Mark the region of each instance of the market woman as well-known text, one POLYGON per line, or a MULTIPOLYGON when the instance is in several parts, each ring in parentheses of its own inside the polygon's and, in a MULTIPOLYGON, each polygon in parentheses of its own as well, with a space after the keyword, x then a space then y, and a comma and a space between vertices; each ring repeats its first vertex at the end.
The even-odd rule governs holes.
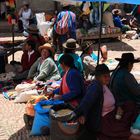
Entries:
POLYGON ((93 53, 93 49, 92 44, 88 42, 89 43, 84 43, 82 46, 83 53, 82 51, 81 57, 83 64, 85 78, 88 78, 89 75, 92 74, 95 69, 95 67, 97 63, 97 56, 93 53))
POLYGON ((85 128, 83 132, 79 137, 79 140, 86 140, 84 139, 91 140, 95 140, 98 138, 101 140, 136 140, 140 139, 140 136, 132 135, 130 131, 130 128, 137 115, 136 111, 135 110, 135 105, 131 102, 126 102, 122 107, 124 111, 123 114, 120 115, 120 108, 115 106, 115 99, 113 95, 107 86, 109 84, 110 78, 110 72, 108 68, 105 64, 100 64, 102 65, 98 65, 95 69, 95 79, 92 84, 88 87, 87 92, 85 96, 81 102, 80 106, 74 111, 79 119, 80 123, 84 125, 85 128), (116 115, 118 115, 122 116, 120 118, 116 117, 116 115))
POLYGON ((63 70, 60 65, 59 61, 60 59, 63 55, 64 54, 68 54, 72 56, 74 60, 75 67, 82 73, 83 73, 83 66, 82 61, 79 55, 75 53, 75 50, 80 47, 76 42, 76 40, 72 38, 68 39, 63 45, 64 49, 64 53, 60 54, 58 57, 58 68, 61 75, 62 77, 63 73, 63 70))
POLYGON ((60 79, 60 75, 57 67, 53 59, 54 50, 50 44, 48 43, 44 44, 44 45, 39 47, 39 51, 41 55, 41 57, 37 59, 37 60, 32 66, 30 70, 28 75, 28 79, 33 79, 39 81, 55 80, 59 80, 60 79))
POLYGON ((140 102, 140 86, 133 75, 130 73, 133 67, 134 63, 136 63, 140 62, 140 60, 134 58, 134 55, 131 53, 123 53, 121 58, 116 58, 117 61, 119 61, 119 63, 112 75, 111 78, 111 80, 110 87, 116 99, 118 105, 119 103, 120 105, 127 101, 132 101, 139 104, 140 102))
POLYGON ((55 94, 54 99, 59 99, 69 103, 74 107, 78 106, 85 92, 85 89, 83 77, 82 77, 80 72, 77 69, 74 64, 74 60, 73 57, 67 54, 64 54, 60 59, 59 61, 61 66, 65 73, 63 77, 62 76, 62 80, 60 88, 57 89, 53 91, 53 94, 55 94))

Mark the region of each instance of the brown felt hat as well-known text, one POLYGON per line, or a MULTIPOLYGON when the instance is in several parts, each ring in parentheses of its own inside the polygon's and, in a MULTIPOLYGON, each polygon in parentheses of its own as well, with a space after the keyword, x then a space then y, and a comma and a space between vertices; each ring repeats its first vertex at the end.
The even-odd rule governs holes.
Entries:
POLYGON ((80 47, 76 42, 76 40, 72 38, 71 38, 67 40, 63 45, 64 48, 71 49, 75 49, 80 47))
POLYGON ((123 53, 121 57, 122 58, 114 58, 118 61, 123 62, 127 62, 136 63, 140 62, 140 60, 139 59, 135 59, 134 56, 134 54, 132 53, 123 53))
POLYGON ((34 34, 38 34, 39 32, 39 31, 36 24, 31 24, 26 31, 29 33, 34 34))

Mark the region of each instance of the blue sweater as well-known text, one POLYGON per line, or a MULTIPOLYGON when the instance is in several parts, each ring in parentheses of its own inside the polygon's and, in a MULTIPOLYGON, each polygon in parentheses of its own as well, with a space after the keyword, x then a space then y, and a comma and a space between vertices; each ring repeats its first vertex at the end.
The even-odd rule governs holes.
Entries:
MULTIPOLYGON (((70 92, 63 95, 62 96, 62 100, 68 102, 72 100, 76 99, 80 102, 81 99, 84 95, 85 91, 84 80, 82 76, 81 75, 81 74, 78 70, 74 69, 70 69, 67 74, 66 79, 67 84, 70 91, 70 92)), ((59 94, 60 90, 60 88, 59 88, 53 91, 55 92, 52 93, 56 94, 59 94)))
POLYGON ((113 16, 114 25, 117 27, 122 28, 124 25, 122 22, 120 17, 118 16, 113 16))
POLYGON ((77 117, 81 116, 81 114, 82 116, 83 114, 86 119, 86 129, 91 132, 95 132, 93 133, 99 132, 101 124, 101 119, 103 104, 104 97, 103 96, 103 88, 101 84, 97 81, 96 80, 92 82, 92 83, 88 88, 86 93, 85 96, 81 102, 79 107, 74 111, 76 113, 77 117))

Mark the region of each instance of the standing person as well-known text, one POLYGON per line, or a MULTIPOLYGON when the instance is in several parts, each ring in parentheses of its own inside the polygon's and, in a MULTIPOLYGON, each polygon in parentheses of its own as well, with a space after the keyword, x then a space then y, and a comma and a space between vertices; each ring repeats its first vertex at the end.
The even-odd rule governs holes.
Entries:
POLYGON ((75 53, 76 48, 79 48, 79 45, 77 44, 75 39, 70 38, 70 39, 67 40, 63 45, 64 49, 64 53, 60 54, 58 57, 58 68, 61 75, 63 75, 63 71, 60 65, 59 61, 60 59, 63 55, 64 54, 68 54, 72 56, 74 60, 75 67, 82 73, 83 73, 83 66, 82 61, 80 57, 81 56, 77 56, 79 55, 75 53))
POLYGON ((54 51, 54 50, 51 45, 52 44, 47 43, 45 44, 44 45, 39 47, 39 51, 41 55, 32 66, 30 69, 29 73, 27 78, 30 79, 34 79, 36 81, 41 81, 56 80, 56 81, 60 79, 60 75, 57 67, 53 59, 54 51))
POLYGON ((57 99, 62 100, 69 103, 74 107, 78 106, 81 100, 85 93, 84 79, 83 78, 81 75, 81 73, 75 68, 74 61, 73 57, 67 54, 64 54, 59 60, 59 62, 62 68, 65 73, 62 78, 62 82, 61 83, 60 88, 57 89, 52 92, 55 94, 54 99, 57 99))
POLYGON ((61 12, 57 15, 56 22, 54 26, 54 32, 53 39, 54 37, 53 41, 54 41, 53 43, 55 47, 56 51, 57 51, 58 48, 61 53, 62 51, 62 45, 68 38, 72 38, 76 39, 76 15, 71 11, 70 10, 70 5, 63 5, 63 8, 61 12))
POLYGON ((122 58, 116 58, 117 61, 119 61, 119 63, 116 69, 113 73, 111 77, 110 87, 116 99, 117 103, 118 104, 120 105, 127 101, 132 101, 136 103, 140 103, 140 86, 133 75, 130 73, 133 67, 133 64, 139 62, 140 62, 139 60, 135 59, 133 53, 123 53, 121 57, 122 58))
POLYGON ((19 25, 19 31, 23 32, 23 31, 29 27, 29 25, 30 21, 29 23, 30 19, 34 18, 33 17, 33 14, 31 8, 29 7, 29 3, 27 1, 23 1, 23 5, 18 14, 19 16, 18 27, 19 25))
POLYGON ((126 102, 123 106, 124 112, 123 117, 119 120, 115 117, 118 112, 118 108, 115 105, 115 99, 113 95, 109 89, 107 85, 109 84, 110 78, 110 72, 108 68, 105 64, 99 64, 95 69, 95 80, 93 80, 93 83, 89 86, 85 95, 78 108, 74 111, 73 116, 77 116, 80 123, 84 125, 84 129, 83 133, 79 136, 78 140, 97 140, 98 137, 101 140, 139 140, 140 136, 135 135, 131 134, 130 129, 131 126, 135 120, 137 116, 136 108, 134 104, 131 102, 126 102))

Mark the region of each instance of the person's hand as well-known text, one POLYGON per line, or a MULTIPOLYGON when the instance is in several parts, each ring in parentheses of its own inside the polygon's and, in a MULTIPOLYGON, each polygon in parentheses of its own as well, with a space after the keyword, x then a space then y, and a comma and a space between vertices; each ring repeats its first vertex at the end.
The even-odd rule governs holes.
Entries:
POLYGON ((60 95, 56 95, 52 98, 55 100, 59 100, 63 97, 60 95))
POLYGON ((46 92, 48 93, 44 94, 50 98, 53 98, 54 95, 53 92, 46 92))
POLYGON ((79 123, 83 125, 84 123, 85 125, 85 118, 86 117, 82 116, 78 118, 79 123))

